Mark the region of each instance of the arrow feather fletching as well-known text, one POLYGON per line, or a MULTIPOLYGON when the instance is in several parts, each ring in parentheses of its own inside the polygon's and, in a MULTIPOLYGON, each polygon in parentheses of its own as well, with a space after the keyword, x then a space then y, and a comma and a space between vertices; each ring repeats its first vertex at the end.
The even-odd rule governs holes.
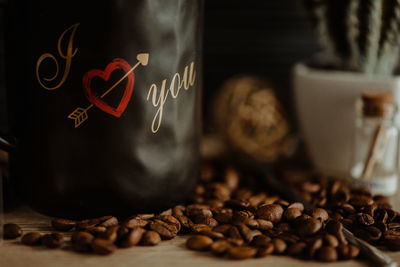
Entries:
POLYGON ((73 119, 75 123, 75 128, 76 128, 82 124, 82 123, 88 119, 87 109, 84 109, 79 107, 76 109, 70 114, 68 116, 69 119, 73 119))

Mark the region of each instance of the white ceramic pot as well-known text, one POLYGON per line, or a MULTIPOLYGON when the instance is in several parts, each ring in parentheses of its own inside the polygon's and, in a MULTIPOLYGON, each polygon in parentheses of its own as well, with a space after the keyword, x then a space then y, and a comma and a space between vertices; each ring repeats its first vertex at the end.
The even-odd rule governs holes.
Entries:
MULTIPOLYGON (((393 91, 396 103, 400 104, 400 76, 396 76, 391 78, 384 77, 370 76, 358 73, 313 69, 308 67, 303 64, 296 64, 293 70, 293 83, 295 98, 296 109, 301 133, 312 161, 317 170, 325 174, 334 175, 347 176, 350 167, 352 154, 353 142, 355 131, 355 102, 362 92, 368 90, 378 90, 393 91)), ((399 115, 395 120, 400 122, 399 115)))

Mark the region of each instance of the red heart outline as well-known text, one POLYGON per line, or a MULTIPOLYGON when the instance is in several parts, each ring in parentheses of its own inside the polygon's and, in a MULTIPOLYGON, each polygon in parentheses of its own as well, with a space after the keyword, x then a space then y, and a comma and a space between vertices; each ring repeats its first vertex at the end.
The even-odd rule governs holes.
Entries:
POLYGON ((131 98, 133 90, 134 82, 134 74, 132 71, 127 77, 128 81, 127 82, 124 93, 118 106, 115 108, 111 106, 104 101, 97 95, 92 92, 91 87, 91 82, 94 77, 99 77, 106 81, 110 78, 111 73, 115 70, 121 69, 128 72, 132 69, 128 62, 120 58, 116 58, 110 63, 106 67, 104 71, 96 69, 91 70, 86 73, 83 78, 83 85, 86 97, 87 97, 88 101, 103 111, 114 116, 118 118, 122 115, 126 108, 131 98))

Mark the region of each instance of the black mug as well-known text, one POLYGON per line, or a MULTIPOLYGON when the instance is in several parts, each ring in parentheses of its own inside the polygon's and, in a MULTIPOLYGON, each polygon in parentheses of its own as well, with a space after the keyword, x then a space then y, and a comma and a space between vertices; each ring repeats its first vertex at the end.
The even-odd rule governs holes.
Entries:
MULTIPOLYGON (((53 1, 49 0, 29 1, 16 0, 9 4, 7 43, 7 91, 10 131, 17 141, 11 160, 11 173, 18 189, 32 207, 42 212, 56 216, 69 217, 82 217, 112 214, 124 216, 139 212, 153 212, 181 202, 192 192, 199 170, 200 105, 202 61, 202 23, 203 1, 170 0, 76 1, 53 1)), ((9 150, 13 146, 3 138, 2 146, 9 150)))

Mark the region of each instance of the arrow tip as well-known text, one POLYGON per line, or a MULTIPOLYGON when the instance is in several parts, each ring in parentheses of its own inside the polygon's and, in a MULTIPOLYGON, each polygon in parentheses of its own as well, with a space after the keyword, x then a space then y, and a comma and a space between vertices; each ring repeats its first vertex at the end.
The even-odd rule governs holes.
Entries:
POLYGON ((149 54, 147 53, 141 53, 137 55, 137 60, 142 64, 140 65, 146 66, 148 64, 149 54))

